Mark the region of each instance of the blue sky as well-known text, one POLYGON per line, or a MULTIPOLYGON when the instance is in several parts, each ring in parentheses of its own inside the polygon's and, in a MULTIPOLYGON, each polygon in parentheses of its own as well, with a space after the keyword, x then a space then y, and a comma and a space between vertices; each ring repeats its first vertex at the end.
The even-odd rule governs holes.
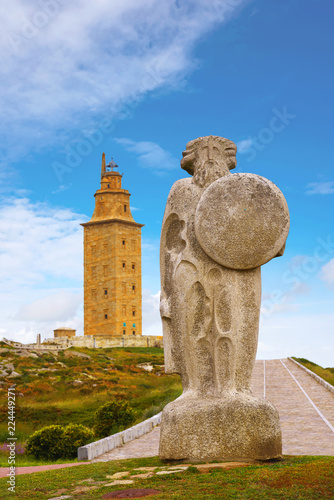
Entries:
POLYGON ((120 165, 124 187, 130 190, 134 219, 143 224, 143 299, 144 333, 159 334, 161 330, 158 307, 160 285, 158 256, 161 222, 168 193, 174 181, 187 175, 178 165, 188 141, 204 135, 219 135, 233 140, 238 146, 238 166, 234 172, 251 172, 270 178, 283 192, 290 208, 291 224, 285 255, 263 266, 263 295, 258 358, 272 358, 293 355, 306 357, 324 366, 334 366, 334 256, 333 201, 334 197, 332 91, 334 85, 332 65, 334 40, 332 25, 334 7, 330 1, 296 0, 217 0, 210 2, 202 0, 94 0, 43 0, 35 1, 14 0, 0 8, 4 26, 0 40, 2 83, 0 92, 2 147, 0 153, 1 211, 0 335, 25 342, 34 340, 38 332, 47 339, 58 325, 75 327, 82 335, 82 229, 79 223, 90 219, 94 208, 94 193, 98 187, 102 151, 120 165))

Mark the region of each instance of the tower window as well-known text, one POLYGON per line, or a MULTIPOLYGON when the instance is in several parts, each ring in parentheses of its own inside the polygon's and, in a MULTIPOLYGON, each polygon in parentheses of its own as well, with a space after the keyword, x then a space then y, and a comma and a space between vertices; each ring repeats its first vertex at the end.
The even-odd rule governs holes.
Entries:
POLYGON ((105 320, 108 319, 108 310, 104 310, 104 318, 105 320))
POLYGON ((110 188, 110 184, 106 185, 109 187, 107 188, 110 188))
POLYGON ((132 263, 132 270, 135 270, 135 265, 136 264, 132 263))
POLYGON ((127 205, 124 205, 124 212, 127 212, 127 205))
POLYGON ((106 289, 104 289, 104 295, 106 299, 108 295, 108 290, 106 289))
POLYGON ((123 268, 125 268, 125 262, 123 262, 122 265, 123 268))
POLYGON ((127 334, 126 333, 126 330, 123 330, 123 335, 127 334))
POLYGON ((135 291, 136 288, 135 285, 132 285, 132 291, 135 291))
POLYGON ((131 333, 134 335, 136 335, 136 332, 134 331, 131 333))
POLYGON ((104 314, 104 318, 107 319, 108 319, 108 314, 106 314, 108 313, 104 314))
POLYGON ((126 242, 125 242, 124 238, 122 241, 122 245, 125 247, 126 242))
POLYGON ((133 317, 134 316, 136 315, 136 311, 134 309, 132 312, 133 317))

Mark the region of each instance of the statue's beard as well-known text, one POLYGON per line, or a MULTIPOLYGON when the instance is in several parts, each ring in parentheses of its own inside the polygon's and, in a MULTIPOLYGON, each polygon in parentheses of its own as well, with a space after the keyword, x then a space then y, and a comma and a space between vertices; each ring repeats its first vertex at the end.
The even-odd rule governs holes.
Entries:
POLYGON ((199 186, 203 188, 208 186, 218 179, 229 173, 229 170, 225 163, 219 163, 214 160, 208 160, 196 166, 193 176, 193 182, 199 186))

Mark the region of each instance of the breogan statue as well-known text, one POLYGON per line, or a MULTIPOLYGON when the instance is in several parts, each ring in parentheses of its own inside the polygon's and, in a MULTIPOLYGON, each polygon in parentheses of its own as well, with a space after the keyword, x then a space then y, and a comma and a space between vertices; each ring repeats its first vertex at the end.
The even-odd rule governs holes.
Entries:
POLYGON ((230 170, 236 166, 236 145, 229 139, 213 136, 199 138, 188 143, 180 166, 193 177, 178 180, 172 187, 166 205, 161 234, 161 302, 160 306, 164 338, 165 372, 181 374, 183 394, 163 409, 159 455, 161 459, 196 460, 234 459, 261 460, 279 458, 282 452, 281 433, 278 411, 265 399, 255 397, 249 389, 257 348, 261 294, 261 266, 273 258, 283 254, 289 227, 289 212, 284 196, 272 182, 258 175, 245 173, 230 174, 230 170))

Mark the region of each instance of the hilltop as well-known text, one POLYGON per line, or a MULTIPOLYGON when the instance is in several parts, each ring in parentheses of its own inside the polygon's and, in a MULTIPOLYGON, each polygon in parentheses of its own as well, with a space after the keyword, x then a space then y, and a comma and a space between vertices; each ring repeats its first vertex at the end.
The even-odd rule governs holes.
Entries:
POLYGON ((0 342, 0 442, 7 438, 7 387, 16 383, 16 410, 17 436, 20 441, 24 441, 33 432, 47 425, 56 424, 80 423, 90 427, 94 424, 94 412, 106 402, 115 399, 127 400, 136 413, 136 423, 160 411, 167 403, 180 395, 182 390, 180 377, 176 375, 165 375, 164 370, 163 348, 107 348, 103 349, 73 348, 58 352, 27 351, 11 348, 0 342))

